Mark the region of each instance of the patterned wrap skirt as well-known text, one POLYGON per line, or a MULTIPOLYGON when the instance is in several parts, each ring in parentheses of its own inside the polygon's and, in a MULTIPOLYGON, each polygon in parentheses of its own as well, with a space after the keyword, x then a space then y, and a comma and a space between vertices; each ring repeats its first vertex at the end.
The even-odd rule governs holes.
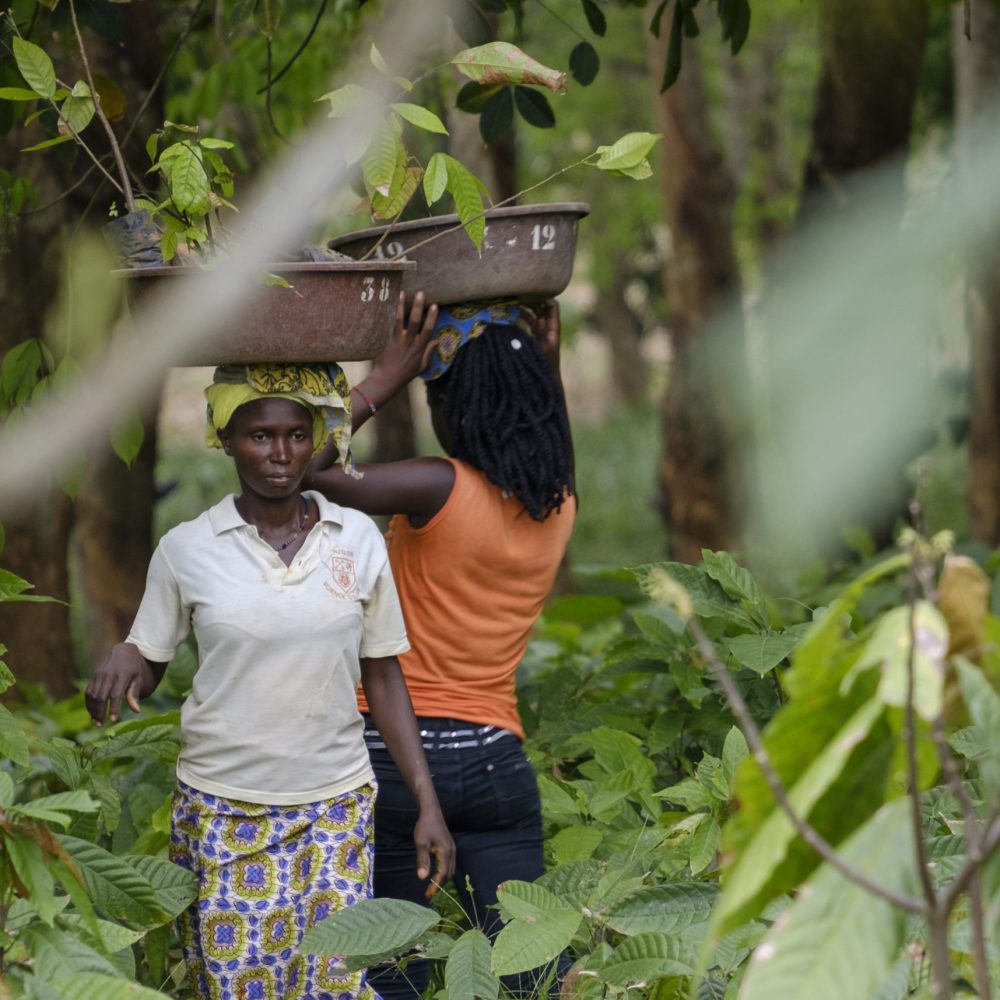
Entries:
POLYGON ((307 930, 330 913, 370 896, 373 846, 372 823, 376 786, 372 783, 331 799, 299 806, 275 806, 237 801, 203 793, 179 781, 173 803, 170 858, 199 876, 199 896, 179 920, 186 966, 196 995, 207 1000, 350 1000, 378 1000, 378 995, 367 983, 367 971, 348 972, 340 958, 299 953, 299 943, 307 930))

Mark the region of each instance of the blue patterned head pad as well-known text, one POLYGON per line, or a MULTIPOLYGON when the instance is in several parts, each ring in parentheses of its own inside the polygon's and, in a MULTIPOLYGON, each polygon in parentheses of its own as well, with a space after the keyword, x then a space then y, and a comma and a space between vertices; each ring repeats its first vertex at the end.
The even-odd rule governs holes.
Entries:
POLYGON ((515 301, 507 300, 502 302, 457 304, 447 308, 441 307, 433 332, 438 342, 428 365, 421 374, 421 378, 428 381, 438 378, 446 372, 461 347, 470 340, 480 336, 488 325, 502 325, 516 326, 530 336, 531 330, 526 321, 521 318, 521 310, 515 301))

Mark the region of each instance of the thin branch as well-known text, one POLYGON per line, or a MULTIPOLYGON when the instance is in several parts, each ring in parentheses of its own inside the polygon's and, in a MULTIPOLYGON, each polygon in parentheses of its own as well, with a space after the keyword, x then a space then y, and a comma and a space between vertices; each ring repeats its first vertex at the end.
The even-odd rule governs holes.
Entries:
POLYGON ((762 740, 761 734, 742 696, 725 666, 720 660, 714 646, 695 617, 688 620, 688 627, 695 639, 698 648, 723 690, 728 702, 777 802, 801 837, 826 861, 848 879, 880 898, 908 912, 924 915, 926 906, 919 900, 886 887, 874 881, 844 860, 822 835, 797 813, 780 778, 775 770, 762 740))
POLYGON ((266 72, 268 79, 268 83, 265 89, 266 93, 265 105, 267 118, 274 135, 287 145, 292 145, 289 141, 278 128, 273 117, 272 104, 271 69, 272 65, 272 42, 269 36, 266 40, 266 72))
POLYGON ((135 200, 120 146, 108 119, 103 111, 76 16, 75 0, 69 0, 69 8, 73 27, 96 115, 101 123, 107 135, 120 176, 121 184, 120 188, 129 212, 135 211, 135 200))
POLYGON ((278 73, 272 76, 269 71, 267 83, 257 91, 258 95, 270 89, 275 83, 279 82, 295 63, 308 45, 316 31, 329 0, 322 0, 312 24, 300 45, 278 73))

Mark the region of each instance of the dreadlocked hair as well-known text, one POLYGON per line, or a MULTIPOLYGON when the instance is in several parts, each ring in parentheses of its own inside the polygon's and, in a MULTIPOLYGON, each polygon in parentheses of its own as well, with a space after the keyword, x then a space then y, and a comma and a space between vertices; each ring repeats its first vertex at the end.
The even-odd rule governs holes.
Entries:
POLYGON ((429 401, 438 403, 450 436, 449 451, 452 456, 477 468, 493 483, 519 500, 532 519, 543 522, 571 493, 572 444, 562 389, 534 339, 512 325, 488 324, 481 335, 464 343, 444 375, 426 383, 429 401))

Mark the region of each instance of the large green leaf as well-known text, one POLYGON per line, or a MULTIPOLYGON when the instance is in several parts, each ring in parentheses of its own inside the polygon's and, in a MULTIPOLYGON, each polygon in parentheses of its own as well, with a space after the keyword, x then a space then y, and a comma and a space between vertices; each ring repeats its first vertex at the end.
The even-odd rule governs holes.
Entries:
POLYGON ((344 117, 363 105, 365 101, 373 99, 373 95, 365 89, 355 84, 349 84, 321 96, 318 101, 327 100, 330 105, 329 117, 335 118, 344 117))
POLYGON ((363 900, 333 914, 310 929, 303 939, 301 950, 309 953, 343 955, 381 955, 390 956, 405 951, 438 922, 439 915, 430 908, 402 900, 382 898, 363 900))
POLYGON ((14 802, 15 788, 13 780, 5 770, 0 770, 0 809, 6 809, 14 802))
POLYGON ((197 876, 192 872, 164 858, 147 855, 136 855, 130 854, 123 856, 154 889, 161 907, 167 916, 174 917, 180 913, 197 897, 198 885, 197 876))
POLYGON ((384 196, 388 196, 398 168, 405 168, 407 156, 395 131, 388 127, 383 127, 376 132, 362 162, 362 167, 366 184, 375 191, 384 196))
POLYGON ((0 841, 5 849, 11 865, 28 892, 28 896, 38 915, 47 924, 51 924, 64 903, 55 897, 55 884, 53 875, 46 863, 45 855, 39 843, 27 832, 11 831, 3 830, 0 834, 0 841))
POLYGON ((88 85, 80 80, 74 87, 70 95, 65 99, 60 107, 60 117, 64 127, 69 129, 73 134, 78 134, 90 123, 95 113, 95 106, 88 85))
MULTIPOLYGON (((813 1000, 842 1000, 846 997, 867 998, 885 983, 905 941, 906 914, 824 864, 754 952, 739 995, 740 1000, 770 1000, 784 996, 806 996, 813 1000)), ((843 859, 890 890, 912 895, 917 887, 908 799, 899 800, 884 807, 840 848, 843 859)))
POLYGON ((663 562, 635 567, 632 571, 644 593, 657 600, 657 586, 664 574, 684 589, 691 600, 694 612, 700 619, 719 619, 746 629, 755 629, 755 623, 740 602, 727 595, 719 583, 709 577, 701 568, 677 562, 663 562))
POLYGON ((199 153, 190 143, 183 142, 164 150, 159 162, 166 173, 173 202, 180 212, 197 217, 207 214, 211 207, 209 178, 199 153))
POLYGON ((110 916, 141 926, 153 926, 164 921, 167 916, 151 883, 127 859, 113 855, 96 844, 67 835, 58 837, 75 861, 90 895, 96 906, 110 916))
POLYGON ((29 762, 28 745, 27 737, 18 719, 7 709, 0 704, 0 758, 9 758, 17 764, 27 766, 29 762))
POLYGON ((445 968, 445 984, 449 1000, 496 1000, 499 994, 499 980, 490 972, 491 950, 489 939, 480 930, 472 929, 462 934, 451 949, 445 968))
MULTIPOLYGON (((797 834, 785 812, 774 804, 770 814, 751 841, 741 851, 726 876, 723 894, 713 920, 713 931, 724 933, 755 914, 755 902, 777 868, 782 865, 797 834)), ((847 722, 836 736, 811 762, 807 770, 789 791, 789 800, 800 817, 808 818, 813 807, 838 778, 856 747, 863 743, 873 726, 883 713, 884 707, 879 699, 873 698, 861 707, 847 722)))
POLYGON ((695 962, 690 947, 678 936, 653 933, 643 933, 627 939, 615 949, 609 959, 598 972, 599 978, 613 986, 625 987, 651 982, 664 976, 693 976, 695 972, 695 962))
POLYGON ((582 924, 583 918, 581 911, 563 900, 540 884, 511 880, 501 884, 498 890, 498 901, 501 913, 509 921, 500 932, 493 946, 492 969, 497 975, 508 975, 535 969, 556 958, 568 945, 582 924))
POLYGON ((606 923, 616 931, 630 936, 648 932, 663 934, 671 934, 707 923, 719 894, 718 888, 714 884, 705 882, 678 882, 656 885, 645 888, 617 904, 606 917, 606 923))
POLYGON ((16 35, 12 40, 14 56, 19 70, 25 81, 38 96, 51 99, 56 92, 57 85, 54 67, 50 58, 42 48, 16 35))
POLYGON ((554 91, 562 93, 566 90, 566 74, 542 65, 515 46, 505 42, 492 42, 487 44, 462 51, 451 60, 451 64, 467 77, 481 84, 512 83, 543 86, 554 91))
POLYGON ((97 745, 92 754, 94 763, 118 757, 134 758, 142 760, 158 760, 171 765, 176 759, 179 748, 178 732, 176 726, 160 723, 118 732, 106 741, 97 745))
POLYGON ((448 174, 446 157, 440 153, 434 153, 428 162, 423 177, 423 185, 424 195, 428 205, 433 205, 441 198, 446 189, 448 174))
POLYGON ((480 252, 485 234, 486 223, 483 213, 482 193, 484 189, 481 181, 456 159, 448 156, 446 160, 447 170, 447 189, 454 199, 456 210, 467 233, 480 252))

